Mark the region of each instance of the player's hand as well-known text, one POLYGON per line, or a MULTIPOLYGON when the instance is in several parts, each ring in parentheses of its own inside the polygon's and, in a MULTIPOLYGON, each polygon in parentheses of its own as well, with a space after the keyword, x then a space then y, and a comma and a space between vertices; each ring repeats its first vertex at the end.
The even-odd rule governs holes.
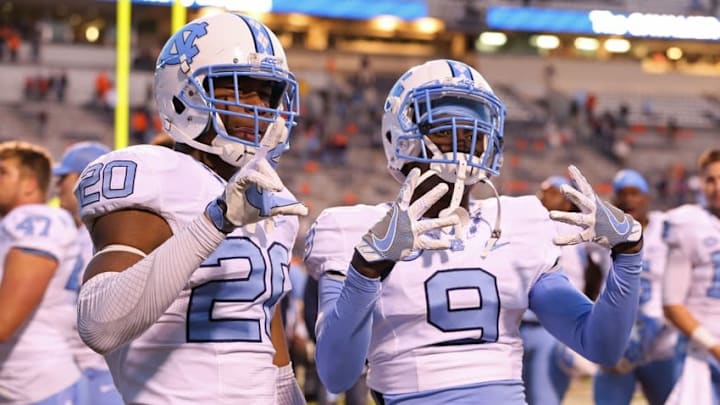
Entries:
POLYGON ((228 233, 238 227, 252 224, 277 215, 307 215, 308 210, 301 202, 281 197, 276 194, 284 189, 284 185, 267 158, 268 151, 275 148, 283 135, 282 125, 274 125, 263 137, 261 145, 253 158, 234 175, 230 179, 227 183, 225 191, 214 201, 207 205, 206 212, 213 223, 220 231, 228 233))
POLYGON ((400 193, 385 217, 372 227, 355 247, 356 251, 369 263, 384 261, 396 262, 408 256, 413 250, 424 249, 446 249, 451 247, 453 240, 450 235, 440 232, 440 236, 436 240, 424 234, 429 231, 438 230, 448 226, 454 226, 459 224, 460 218, 454 214, 444 217, 432 219, 421 219, 423 214, 448 192, 448 185, 444 183, 439 184, 411 204, 411 199, 416 188, 421 182, 420 169, 414 168, 410 172, 401 188, 400 193))
POLYGON ((580 209, 580 213, 567 212, 554 210, 550 212, 550 217, 554 220, 582 227, 582 231, 573 235, 561 235, 554 238, 554 244, 559 245, 571 245, 586 242, 593 242, 610 249, 620 245, 624 247, 629 245, 630 249, 622 249, 629 254, 633 250, 638 250, 642 236, 642 226, 633 217, 607 202, 601 201, 589 183, 576 167, 571 165, 569 171, 572 178, 578 186, 579 191, 568 185, 561 185, 561 192, 580 209))

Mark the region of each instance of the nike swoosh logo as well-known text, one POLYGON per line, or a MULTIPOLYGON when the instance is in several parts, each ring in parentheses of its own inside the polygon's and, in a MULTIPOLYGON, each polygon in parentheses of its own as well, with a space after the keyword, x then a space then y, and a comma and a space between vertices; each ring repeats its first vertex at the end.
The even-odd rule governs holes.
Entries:
POLYGON ((397 205, 393 205, 393 211, 389 226, 384 237, 379 239, 372 234, 373 243, 379 250, 384 252, 388 250, 391 246, 395 236, 396 230, 398 213, 399 211, 397 205))
POLYGON ((499 243, 495 244, 491 250, 492 251, 493 251, 502 247, 510 244, 510 242, 505 242, 503 243, 499 243))
POLYGON ((619 223, 611 211, 602 203, 598 201, 600 206, 608 217, 610 221, 611 226, 613 227, 615 231, 622 235, 627 234, 630 230, 631 225, 626 216, 623 216, 623 221, 619 223))

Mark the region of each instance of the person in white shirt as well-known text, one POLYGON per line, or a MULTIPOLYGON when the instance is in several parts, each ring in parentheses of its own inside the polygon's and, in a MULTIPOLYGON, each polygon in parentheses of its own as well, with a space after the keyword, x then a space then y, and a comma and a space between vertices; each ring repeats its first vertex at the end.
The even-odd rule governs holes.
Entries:
POLYGON ((556 338, 591 360, 612 364, 618 360, 631 329, 638 299, 642 241, 641 226, 630 216, 600 200, 577 168, 569 166, 578 190, 563 185, 562 192, 580 208, 580 212, 547 211, 535 196, 508 197, 474 200, 469 197, 472 186, 499 174, 503 154, 505 106, 479 72, 460 61, 439 59, 420 64, 403 73, 385 100, 381 136, 391 174, 403 184, 395 201, 372 206, 333 207, 323 211, 309 231, 305 259, 309 273, 319 278, 316 362, 320 378, 332 393, 344 392, 355 383, 367 364, 367 382, 380 404, 525 404, 522 370, 522 344, 518 328, 523 313, 529 308, 556 338), (591 241, 613 248, 614 264, 604 292, 594 305, 560 271, 560 250, 557 245, 574 244, 591 241), (557 235, 553 219, 580 226, 577 233, 557 235))
POLYGON ((74 192, 74 188, 82 171, 94 160, 111 151, 108 147, 98 142, 80 142, 73 145, 66 150, 60 162, 53 169, 53 174, 56 178, 56 185, 60 207, 68 211, 72 216, 78 231, 77 241, 80 251, 77 263, 74 267, 72 276, 68 281, 66 289, 71 296, 71 322, 73 327, 69 332, 69 340, 76 361, 81 368, 88 392, 86 396, 87 404, 122 405, 123 401, 113 383, 110 372, 104 358, 85 345, 80 338, 77 329, 76 303, 86 264, 90 261, 93 255, 93 247, 88 230, 81 221, 78 204, 74 192))
POLYGON ((663 297, 664 313, 668 320, 682 333, 683 353, 681 374, 668 400, 668 405, 681 404, 706 405, 720 402, 720 321, 720 149, 707 149, 699 158, 698 163, 705 201, 704 205, 687 204, 667 212, 664 235, 669 251, 663 283, 663 297))
POLYGON ((665 403, 673 386, 676 376, 674 351, 677 339, 677 332, 664 319, 662 305, 662 283, 667 255, 667 247, 662 239, 664 213, 657 211, 650 211, 650 189, 646 180, 639 172, 629 169, 618 171, 613 180, 613 203, 619 208, 630 214, 642 224, 644 232, 644 254, 641 278, 640 303, 634 328, 624 355, 620 362, 612 367, 601 367, 594 379, 594 399, 596 405, 627 405, 631 403, 638 384, 650 405, 661 405, 665 403))
POLYGON ((45 148, 23 142, 0 142, 0 259, 3 264, 0 270, 0 383, 0 404, 79 404, 83 390, 80 369, 74 360, 66 335, 72 327, 72 318, 66 316, 72 303, 65 289, 78 259, 77 230, 70 215, 63 209, 51 207, 46 204, 51 175, 51 157, 45 148))
POLYGON ((286 56, 278 38, 263 23, 241 14, 219 13, 192 20, 170 37, 161 51, 156 64, 154 95, 163 129, 175 140, 174 149, 153 145, 132 146, 103 155, 84 170, 75 188, 82 220, 89 229, 96 253, 86 269, 78 300, 78 331, 84 342, 106 357, 115 385, 127 404, 302 404, 306 403, 294 377, 278 303, 291 288, 288 269, 298 228, 297 215, 307 215, 307 209, 286 188, 273 168, 289 145, 288 138, 299 111, 298 84, 288 66, 286 56))
MULTIPOLYGON (((520 330, 523 344, 523 379, 526 389, 526 399, 529 405, 560 405, 574 375, 586 375, 594 371, 595 366, 559 342, 542 326, 533 312, 529 310, 523 314, 520 330)), ((588 259, 586 244, 561 246, 560 263, 564 274, 576 289, 584 292, 585 284, 585 269, 588 259)), ((572 186, 568 177, 555 175, 547 178, 541 183, 537 195, 541 203, 548 210, 579 211, 562 192, 561 187, 565 185, 572 186)), ((556 225, 558 234, 577 232, 579 228, 558 221, 556 225)))

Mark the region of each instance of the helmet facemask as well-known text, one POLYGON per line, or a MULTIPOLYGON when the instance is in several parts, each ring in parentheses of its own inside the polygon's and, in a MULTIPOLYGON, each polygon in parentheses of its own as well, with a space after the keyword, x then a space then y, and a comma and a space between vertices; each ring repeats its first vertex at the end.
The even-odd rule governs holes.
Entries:
POLYGON ((408 93, 398 115, 402 135, 397 137, 396 157, 403 160, 427 163, 444 181, 455 184, 461 196, 463 187, 498 174, 502 161, 502 135, 505 110, 501 102, 491 93, 475 88, 471 82, 463 81, 459 84, 434 83, 416 88, 408 93))
POLYGON ((299 109, 298 85, 292 74, 280 68, 271 57, 266 57, 257 65, 215 65, 202 67, 188 75, 186 86, 181 90, 174 101, 180 107, 203 113, 206 117, 205 132, 211 127, 217 135, 209 146, 193 140, 187 143, 196 148, 219 156, 228 163, 240 167, 247 163, 261 143, 263 136, 274 125, 283 125, 285 134, 281 139, 281 143, 273 147, 275 160, 288 148, 288 133, 295 124, 299 109), (241 80, 248 78, 270 83, 268 101, 266 105, 256 105, 243 102, 241 80), (242 119, 249 124, 249 134, 245 137, 233 136, 226 123, 238 119, 242 119), (217 97, 218 84, 220 80, 232 83, 232 97, 217 97))

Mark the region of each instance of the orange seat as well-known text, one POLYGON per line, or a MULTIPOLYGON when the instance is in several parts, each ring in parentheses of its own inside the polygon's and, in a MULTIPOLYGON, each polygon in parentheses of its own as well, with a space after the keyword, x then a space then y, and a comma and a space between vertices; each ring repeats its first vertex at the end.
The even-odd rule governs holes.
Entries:
POLYGON ((355 193, 351 192, 346 192, 343 196, 342 200, 344 205, 353 205, 357 204, 358 200, 357 196, 355 193))
POLYGON ((319 163, 316 161, 312 160, 308 160, 305 164, 304 166, 304 170, 306 173, 313 174, 318 172, 320 167, 319 163))

